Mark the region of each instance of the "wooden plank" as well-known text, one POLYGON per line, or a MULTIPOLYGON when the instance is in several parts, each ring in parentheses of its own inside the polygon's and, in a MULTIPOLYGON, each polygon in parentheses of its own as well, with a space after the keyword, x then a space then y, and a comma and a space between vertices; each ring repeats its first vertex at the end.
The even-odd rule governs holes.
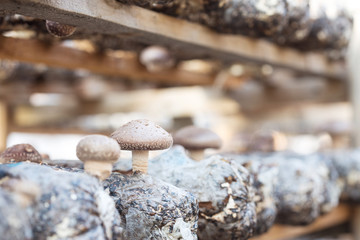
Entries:
POLYGON ((257 40, 241 36, 219 34, 201 25, 185 21, 134 6, 124 6, 112 0, 97 1, 85 0, 60 1, 55 0, 1 0, 0 13, 17 13, 38 18, 47 19, 74 25, 89 32, 94 32, 115 35, 150 44, 162 44, 170 46, 174 50, 194 58, 203 57, 210 57, 223 60, 225 62, 247 61, 262 64, 266 63, 276 66, 289 68, 296 71, 336 78, 344 78, 344 69, 341 63, 331 63, 323 55, 312 53, 307 54, 288 48, 283 48, 263 40, 257 40))
POLYGON ((276 225, 271 228, 268 232, 258 237, 251 238, 251 240, 276 240, 289 239, 303 235, 308 234, 334 226, 338 225, 347 221, 350 220, 352 211, 351 207, 346 205, 340 205, 330 213, 317 219, 313 224, 304 227, 300 226, 294 226, 276 225))
POLYGON ((163 83, 171 85, 208 85, 213 83, 214 77, 210 75, 192 73, 184 70, 178 70, 174 69, 156 73, 149 72, 138 62, 136 58, 124 56, 120 58, 106 55, 98 55, 62 46, 59 42, 51 44, 47 44, 35 39, 30 40, 26 39, 17 39, 4 37, 0 37, 0 58, 33 63, 43 63, 50 66, 66 68, 67 69, 85 69, 91 72, 107 75, 123 77, 134 79, 145 79, 157 83, 163 83))

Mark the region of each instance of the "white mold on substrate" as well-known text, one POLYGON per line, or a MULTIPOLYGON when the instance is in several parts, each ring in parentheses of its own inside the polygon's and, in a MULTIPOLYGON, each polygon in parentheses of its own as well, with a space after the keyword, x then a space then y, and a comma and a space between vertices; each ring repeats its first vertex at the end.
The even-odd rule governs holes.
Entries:
POLYGON ((247 239, 253 235, 256 225, 256 213, 254 199, 254 190, 252 186, 252 178, 244 167, 231 161, 228 161, 219 156, 214 156, 196 163, 185 156, 184 148, 177 146, 149 162, 149 173, 177 186, 186 189, 194 194, 199 201, 200 212, 199 217, 199 226, 198 235, 199 239, 247 239))
POLYGON ((31 218, 32 229, 35 239, 41 240, 46 239, 102 239, 106 240, 113 239, 122 239, 121 235, 123 230, 120 225, 120 218, 111 199, 103 190, 101 185, 97 179, 86 174, 78 172, 74 173, 66 171, 56 170, 49 167, 30 163, 19 163, 15 164, 5 164, 0 166, 1 176, 1 186, 11 179, 19 179, 25 181, 31 182, 39 186, 41 193, 40 197, 27 209, 28 213, 31 218))
POLYGON ((0 231, 1 239, 22 240, 29 240, 33 239, 33 236, 30 217, 27 215, 26 210, 23 206, 20 206, 14 198, 15 194, 7 191, 3 189, 0 189, 0 231))
POLYGON ((198 225, 198 203, 196 199, 191 193, 155 178, 148 175, 137 172, 129 174, 122 174, 114 171, 109 178, 104 181, 104 186, 115 202, 116 207, 120 214, 122 219, 122 227, 125 229, 124 234, 125 239, 139 240, 146 239, 179 239, 190 240, 197 239, 196 233, 198 225))
POLYGON ((360 202, 360 190, 359 192, 360 184, 360 149, 354 150, 344 150, 333 152, 328 154, 331 158, 339 174, 339 178, 344 182, 344 188, 341 194, 341 200, 349 202, 353 202, 358 203, 360 202))
POLYGON ((278 175, 273 187, 272 186, 278 213, 276 221, 281 223, 293 225, 302 225, 311 223, 319 216, 330 211, 338 205, 340 195, 342 187, 341 181, 339 181, 337 172, 329 159, 322 155, 318 154, 304 156, 288 153, 273 153, 267 154, 257 153, 253 153, 248 155, 238 155, 237 160, 243 163, 257 162, 261 164, 268 165, 278 169, 278 175))

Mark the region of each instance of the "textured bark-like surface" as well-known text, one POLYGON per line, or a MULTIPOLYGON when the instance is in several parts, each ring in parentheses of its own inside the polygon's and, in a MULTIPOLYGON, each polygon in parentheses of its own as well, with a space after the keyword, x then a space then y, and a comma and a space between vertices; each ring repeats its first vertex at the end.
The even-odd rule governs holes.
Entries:
POLYGON ((263 162, 260 159, 249 157, 245 155, 223 154, 224 158, 233 160, 241 164, 248 169, 254 178, 253 186, 255 191, 254 202, 255 200, 257 221, 256 223, 255 234, 259 235, 268 231, 269 229, 274 223, 277 213, 276 203, 274 193, 274 186, 277 184, 278 168, 271 163, 263 162))
POLYGON ((130 239, 134 240, 139 239, 183 239, 188 240, 197 239, 196 234, 198 223, 198 214, 199 212, 197 200, 193 195, 186 191, 173 186, 160 180, 138 172, 128 175, 115 172, 104 182, 104 187, 110 194, 114 201, 123 221, 122 225, 125 230, 125 239, 130 239))
POLYGON ((136 5, 190 20, 196 22, 200 22, 220 32, 231 33, 239 33, 251 36, 270 36, 281 31, 287 24, 286 3, 284 0, 270 0, 272 1, 258 0, 199 0, 194 1, 186 0, 169 0, 165 1, 157 0, 144 1, 128 0, 118 0, 119 2, 136 5))
POLYGON ((156 176, 177 186, 186 189, 191 192, 198 198, 200 210, 198 235, 199 239, 247 239, 253 235, 256 225, 256 212, 254 198, 253 180, 248 171, 240 165, 224 159, 220 156, 216 156, 197 162, 190 160, 186 155, 182 147, 178 146, 150 161, 149 170, 149 174, 156 176))
POLYGON ((287 22, 280 33, 274 36, 275 43, 283 44, 294 44, 306 38, 311 30, 312 22, 310 18, 310 11, 309 0, 286 0, 287 8, 287 22))
POLYGON ((217 6, 216 11, 218 15, 215 28, 218 32, 238 33, 254 37, 267 36, 271 36, 281 31, 286 25, 287 21, 286 4, 284 0, 273 0, 269 1, 263 0, 225 0, 223 1, 209 0, 209 2, 213 7, 216 2, 217 6))
POLYGON ((257 154, 244 155, 237 158, 244 162, 250 163, 260 161, 264 164, 269 164, 274 168, 278 168, 278 174, 277 179, 273 188, 278 213, 276 221, 280 223, 294 225, 304 225, 312 222, 323 213, 329 212, 338 205, 339 197, 341 192, 342 184, 338 181, 337 172, 334 167, 328 159, 318 154, 314 155, 304 156, 288 153, 283 153, 263 154, 259 153, 257 154))
POLYGON ((251 161, 244 164, 244 165, 250 172, 254 177, 255 201, 256 207, 257 221, 255 233, 258 235, 267 232, 274 223, 276 218, 277 212, 276 202, 274 198, 274 186, 277 184, 278 168, 274 168, 271 163, 267 164, 260 161, 251 161))
POLYGON ((339 178, 344 182, 344 188, 341 195, 341 200, 358 203, 360 202, 360 190, 359 192, 360 186, 360 149, 354 150, 347 150, 339 151, 329 154, 330 155, 335 166, 339 174, 339 178))
POLYGON ((297 47, 300 47, 306 50, 329 49, 341 49, 347 46, 349 42, 351 36, 352 28, 352 17, 342 8, 338 6, 333 3, 326 3, 321 5, 311 5, 311 13, 312 11, 311 20, 313 21, 310 33, 309 33, 308 37, 301 41, 297 47))
POLYGON ((10 240, 28 240, 33 239, 32 228, 31 229, 30 219, 25 209, 18 205, 14 199, 13 194, 6 191, 0 188, 0 231, 1 239, 10 240))
POLYGON ((28 211, 30 215, 34 239, 43 240, 52 238, 57 239, 102 239, 106 240, 113 239, 121 239, 122 229, 120 226, 120 217, 116 210, 112 199, 106 194, 98 180, 83 173, 72 173, 67 171, 55 170, 50 167, 27 163, 1 165, 0 168, 2 184, 12 179, 18 179, 31 182, 39 186, 41 195, 33 205, 29 207, 28 211))

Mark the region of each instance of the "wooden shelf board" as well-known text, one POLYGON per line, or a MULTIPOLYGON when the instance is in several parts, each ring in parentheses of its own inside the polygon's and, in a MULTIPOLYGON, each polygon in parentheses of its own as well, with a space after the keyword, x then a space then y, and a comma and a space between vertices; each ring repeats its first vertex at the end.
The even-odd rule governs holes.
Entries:
POLYGON ((198 74, 183 70, 172 69, 161 72, 149 72, 140 64, 136 58, 130 57, 114 57, 106 55, 100 55, 86 52, 66 47, 57 42, 50 44, 34 39, 19 39, 4 37, 0 37, 0 59, 14 60, 33 63, 40 63, 55 67, 60 67, 68 69, 85 69, 91 72, 105 75, 123 77, 133 79, 142 79, 156 83, 160 83, 172 85, 211 85, 214 80, 214 75, 198 74))
POLYGON ((275 66, 288 68, 296 71, 333 78, 345 78, 345 69, 342 63, 332 63, 323 55, 316 53, 305 53, 292 49, 278 46, 266 41, 253 39, 237 35, 231 35, 219 34, 204 26, 168 16, 134 6, 124 6, 112 0, 95 1, 83 0, 62 1, 54 0, 2 0, 0 7, 0 13, 16 13, 39 18, 52 20, 77 26, 85 31, 116 35, 125 38, 150 44, 162 44, 170 46, 174 50, 195 58, 204 57, 219 59, 226 62, 246 61, 261 64, 271 64, 275 66))
POLYGON ((303 235, 308 234, 328 228, 332 226, 335 226, 350 220, 352 216, 352 210, 351 206, 341 204, 335 209, 331 212, 319 218, 313 223, 307 226, 293 226, 279 225, 275 225, 266 233, 260 236, 249 239, 251 240, 280 240, 289 239, 303 235))

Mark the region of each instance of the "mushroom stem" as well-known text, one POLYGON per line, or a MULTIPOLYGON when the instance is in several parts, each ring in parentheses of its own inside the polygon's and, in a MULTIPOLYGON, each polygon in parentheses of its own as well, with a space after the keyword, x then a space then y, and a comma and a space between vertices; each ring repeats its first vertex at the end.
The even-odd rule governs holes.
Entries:
POLYGON ((189 154, 192 159, 196 161, 200 161, 204 159, 204 150, 189 150, 189 154))
POLYGON ((132 153, 132 168, 133 172, 138 171, 142 172, 143 173, 147 173, 148 169, 148 165, 149 151, 145 150, 133 150, 132 153))
POLYGON ((94 176, 98 178, 102 181, 109 177, 112 171, 112 162, 107 162, 91 160, 89 160, 84 163, 84 170, 89 174, 94 176))

